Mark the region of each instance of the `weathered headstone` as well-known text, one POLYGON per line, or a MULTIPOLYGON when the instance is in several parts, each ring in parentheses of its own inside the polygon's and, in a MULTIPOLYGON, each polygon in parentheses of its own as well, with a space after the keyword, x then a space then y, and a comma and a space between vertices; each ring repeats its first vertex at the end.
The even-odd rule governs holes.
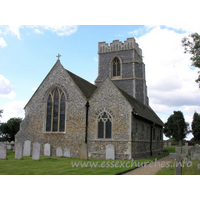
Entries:
POLYGON ((32 159, 33 160, 39 160, 40 158, 40 148, 41 144, 37 142, 35 143, 33 143, 32 159))
POLYGON ((61 147, 57 147, 56 150, 56 156, 59 157, 63 156, 63 152, 61 147))
POLYGON ((168 142, 168 147, 171 147, 171 142, 168 142))
POLYGON ((7 143, 6 146, 7 146, 7 150, 11 150, 12 148, 10 143, 7 143))
POLYGON ((30 140, 26 140, 24 143, 23 156, 30 156, 31 154, 31 141, 30 140))
POLYGON ((0 159, 6 159, 7 153, 7 149, 6 145, 1 143, 0 146, 0 159))
POLYGON ((164 142, 164 147, 167 147, 167 142, 164 142))
POLYGON ((188 154, 188 143, 185 143, 185 154, 188 154))
POLYGON ((51 145, 49 143, 45 143, 47 144, 44 144, 44 156, 51 156, 51 145))
POLYGON ((83 143, 82 142, 80 149, 80 159, 82 159, 87 160, 88 158, 88 153, 87 144, 83 143))
POLYGON ((195 148, 197 147, 191 149, 191 160, 193 160, 200 159, 200 148, 195 148))
MULTIPOLYGON (((12 151, 14 149, 15 143, 16 142, 12 141, 10 142, 11 146, 12 151)), ((13 152, 14 152, 15 151, 13 151, 13 152)))
POLYGON ((106 159, 111 159, 115 160, 115 150, 114 145, 110 144, 106 146, 106 159))
POLYGON ((64 157, 70 157, 70 149, 68 148, 64 148, 64 157))
POLYGON ((22 149, 23 149, 21 144, 20 143, 16 143, 15 146, 15 159, 21 159, 22 157, 22 149))
POLYGON ((189 156, 186 154, 182 154, 182 149, 181 147, 177 147, 175 150, 175 153, 170 153, 170 159, 175 159, 176 163, 175 162, 176 166, 176 175, 182 175, 182 159, 186 158, 189 156))

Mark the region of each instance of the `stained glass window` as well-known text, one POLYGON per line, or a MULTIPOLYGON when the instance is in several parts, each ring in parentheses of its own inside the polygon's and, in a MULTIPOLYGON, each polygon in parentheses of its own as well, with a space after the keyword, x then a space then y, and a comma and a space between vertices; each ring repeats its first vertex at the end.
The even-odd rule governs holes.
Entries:
POLYGON ((104 138, 111 138, 111 127, 112 125, 110 120, 108 119, 106 123, 106 137, 104 138))
POLYGON ((65 128, 65 96, 61 89, 57 89, 57 88, 50 92, 47 102, 47 107, 46 126, 46 131, 49 132, 64 132, 65 128))
POLYGON ((65 123, 65 98, 64 94, 62 94, 60 104, 60 127, 59 131, 62 132, 64 131, 65 123))
POLYGON ((102 120, 100 120, 98 124, 98 138, 104 138, 104 124, 102 120))
POLYGON ((46 131, 51 131, 51 123, 52 109, 52 98, 50 93, 47 101, 47 112, 46 127, 46 131))

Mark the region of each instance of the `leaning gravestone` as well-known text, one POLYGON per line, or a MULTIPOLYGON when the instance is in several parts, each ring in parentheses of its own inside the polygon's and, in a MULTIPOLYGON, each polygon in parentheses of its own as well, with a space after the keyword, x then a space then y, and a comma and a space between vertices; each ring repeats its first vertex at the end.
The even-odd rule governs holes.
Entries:
POLYGON ((111 159, 115 160, 115 150, 114 145, 110 144, 106 146, 106 159, 111 159))
POLYGON ((16 143, 15 146, 15 159, 21 159, 22 157, 22 145, 20 143, 16 143))
POLYGON ((47 144, 44 144, 44 156, 50 156, 51 154, 51 145, 49 143, 45 143, 47 144))
POLYGON ((88 155, 87 144, 83 143, 82 142, 80 149, 80 159, 88 160, 86 159, 88 159, 88 155))
POLYGON ((68 148, 64 148, 64 157, 70 157, 70 149, 68 148))
POLYGON ((31 141, 30 140, 26 140, 24 143, 23 156, 30 156, 31 154, 31 141))
POLYGON ((41 144, 37 142, 35 143, 33 143, 32 159, 33 160, 40 160, 40 148, 41 144))
POLYGON ((6 159, 7 152, 7 148, 6 145, 1 143, 0 146, 0 159, 6 159))
POLYGON ((56 150, 56 156, 59 157, 63 156, 63 152, 61 147, 57 147, 56 150))

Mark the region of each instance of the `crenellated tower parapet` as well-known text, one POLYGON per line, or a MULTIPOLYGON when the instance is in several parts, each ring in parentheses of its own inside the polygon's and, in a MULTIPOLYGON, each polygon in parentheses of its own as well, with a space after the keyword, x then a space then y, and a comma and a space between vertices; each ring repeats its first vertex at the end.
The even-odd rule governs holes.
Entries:
POLYGON ((123 42, 116 40, 109 44, 105 42, 98 42, 98 53, 99 57, 98 70, 98 76, 95 82, 96 86, 99 86, 104 79, 109 76, 112 81, 115 85, 146 105, 148 105, 147 88, 146 84, 145 71, 145 66, 143 62, 142 55, 142 51, 139 47, 134 38, 129 38, 123 42))
POLYGON ((142 51, 139 47, 137 43, 136 43, 134 38, 127 38, 127 40, 122 43, 122 42, 118 40, 114 40, 109 46, 109 44, 105 42, 99 42, 98 45, 98 53, 105 53, 119 51, 128 50, 132 50, 134 49, 138 54, 138 55, 142 57, 142 51))

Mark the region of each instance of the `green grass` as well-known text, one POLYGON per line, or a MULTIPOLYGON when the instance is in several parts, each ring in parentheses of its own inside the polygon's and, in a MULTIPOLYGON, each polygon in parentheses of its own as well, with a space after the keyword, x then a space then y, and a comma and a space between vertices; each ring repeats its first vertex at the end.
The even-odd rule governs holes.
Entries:
MULTIPOLYGON (((190 162, 192 162, 192 166, 184 164, 184 167, 182 167, 182 175, 200 175, 200 169, 198 169, 198 164, 200 164, 200 160, 194 160, 190 162)), ((174 162, 172 163, 171 163, 169 167, 166 167, 161 170, 156 174, 159 175, 175 175, 175 162, 174 162)), ((172 147, 165 147, 164 149, 166 148, 166 150, 174 152, 173 151, 173 147, 171 148, 172 147)), ((190 152, 189 150, 189 154, 190 156, 190 152)), ((182 164, 183 166, 183 162, 182 160, 182 164)), ((174 149, 175 151, 175 146, 174 149)))
MULTIPOLYGON (((131 161, 127 160, 114 160, 116 161, 108 160, 103 160, 93 159, 87 160, 93 162, 98 162, 97 167, 81 167, 79 164, 79 167, 72 167, 71 162, 85 162, 77 158, 68 158, 60 157, 62 158, 54 157, 49 157, 41 156, 39 161, 32 160, 32 157, 24 157, 19 160, 15 160, 14 154, 11 150, 7 150, 7 160, 0 160, 0 175, 112 175, 136 168, 134 164, 131 168, 131 161), (110 161, 110 168, 108 165, 107 161, 110 161), (102 163, 104 167, 99 167, 102 163), (121 165, 124 161, 124 167, 121 165), (111 161, 113 163, 111 166, 111 161), (127 165, 129 167, 126 167, 126 163, 127 165)), ((167 155, 168 153, 167 151, 166 153, 148 158, 137 160, 132 161, 138 163, 141 165, 145 162, 150 162, 160 158, 167 155)))

